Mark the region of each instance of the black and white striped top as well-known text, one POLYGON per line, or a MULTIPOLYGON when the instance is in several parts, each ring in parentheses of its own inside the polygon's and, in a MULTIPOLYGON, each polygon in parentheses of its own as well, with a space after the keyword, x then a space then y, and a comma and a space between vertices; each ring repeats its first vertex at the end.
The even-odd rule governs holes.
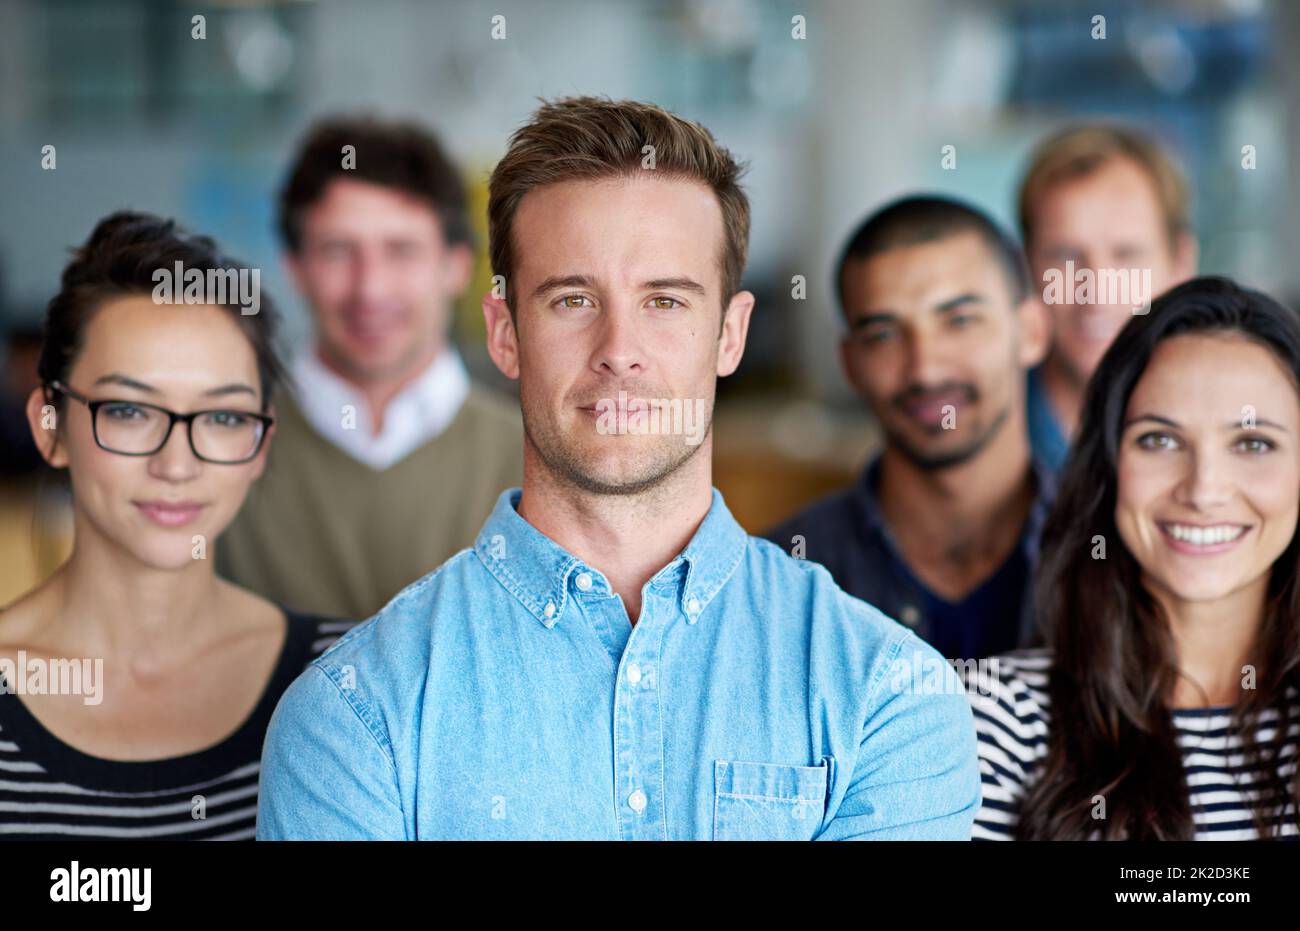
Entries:
POLYGON ((216 745, 184 756, 152 761, 116 761, 84 754, 46 730, 10 688, 0 689, 0 840, 65 839, 253 840, 262 744, 271 715, 285 689, 306 667, 355 622, 287 612, 288 632, 273 674, 255 709, 233 734, 216 745))
MULTIPOLYGON (((1048 748, 1048 673, 1051 661, 1050 651, 1030 648, 999 656, 980 678, 973 667, 962 671, 975 717, 983 797, 972 831, 973 840, 1007 840, 1013 837, 1019 804, 1048 748)), ((1240 752, 1241 739, 1229 732, 1231 719, 1224 708, 1173 709, 1172 715, 1180 746, 1197 840, 1246 840, 1258 838, 1246 796, 1259 770, 1250 770, 1240 752)), ((1292 688, 1287 697, 1293 710, 1288 739, 1280 754, 1282 778, 1289 784, 1294 775, 1300 727, 1293 719, 1300 695, 1292 688)), ((1262 713, 1256 740, 1273 740, 1278 710, 1269 709, 1262 713)), ((1284 836, 1298 835, 1293 813, 1281 829, 1284 836)))

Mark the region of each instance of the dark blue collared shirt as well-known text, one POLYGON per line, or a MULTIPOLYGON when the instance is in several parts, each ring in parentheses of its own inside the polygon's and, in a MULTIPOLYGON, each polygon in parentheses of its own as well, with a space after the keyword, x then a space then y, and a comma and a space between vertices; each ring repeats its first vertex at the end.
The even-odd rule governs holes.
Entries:
POLYGON ((1060 424, 1041 379, 1041 367, 1035 367, 1026 376, 1026 413, 1028 434, 1033 455, 1055 473, 1059 474, 1069 453, 1070 441, 1060 424))
POLYGON ((788 551, 824 565, 843 590, 873 605, 911 628, 948 658, 980 658, 1039 643, 1033 618, 1032 579, 1038 563, 1038 539, 1055 494, 1056 484, 1053 472, 1037 459, 1032 460, 1037 492, 1019 541, 1001 567, 959 602, 947 601, 929 590, 908 567, 886 524, 878 502, 880 456, 873 459, 854 486, 820 501, 763 535, 788 551))

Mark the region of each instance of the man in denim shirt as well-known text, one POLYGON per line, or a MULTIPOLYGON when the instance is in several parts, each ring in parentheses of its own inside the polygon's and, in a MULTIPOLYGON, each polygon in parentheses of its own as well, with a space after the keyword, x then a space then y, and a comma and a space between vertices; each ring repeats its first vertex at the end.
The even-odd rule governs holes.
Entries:
POLYGON ((711 485, 711 418, 716 382, 739 365, 754 297, 738 288, 748 241, 749 210, 736 161, 703 128, 651 105, 573 97, 545 105, 516 134, 490 182, 490 249, 497 285, 483 301, 491 358, 507 376, 518 379, 526 435, 524 486, 503 492, 475 545, 403 591, 383 611, 345 636, 288 689, 273 718, 265 744, 257 831, 261 839, 311 838, 468 839, 968 839, 980 793, 972 715, 953 667, 910 631, 840 590, 825 570, 744 533, 711 485))

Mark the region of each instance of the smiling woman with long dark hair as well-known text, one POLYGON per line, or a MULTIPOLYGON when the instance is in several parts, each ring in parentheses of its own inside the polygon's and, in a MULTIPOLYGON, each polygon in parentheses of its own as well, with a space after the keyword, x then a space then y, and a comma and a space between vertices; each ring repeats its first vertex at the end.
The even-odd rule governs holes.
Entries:
POLYGON ((1049 647, 999 656, 995 683, 970 690, 979 738, 984 801, 973 832, 976 838, 1057 839, 1241 839, 1300 835, 1296 759, 1300 714, 1300 580, 1296 529, 1300 500, 1300 319, 1269 297, 1220 278, 1199 278, 1172 289, 1126 325, 1106 354, 1088 386, 1083 420, 1043 535, 1036 608, 1049 647))

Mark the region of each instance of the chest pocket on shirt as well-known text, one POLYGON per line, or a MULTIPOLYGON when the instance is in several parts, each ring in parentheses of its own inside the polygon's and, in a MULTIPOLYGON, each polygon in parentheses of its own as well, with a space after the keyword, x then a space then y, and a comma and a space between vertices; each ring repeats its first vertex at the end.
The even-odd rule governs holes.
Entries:
POLYGON ((715 794, 713 836, 715 840, 810 840, 818 830, 824 817, 830 765, 826 759, 819 766, 800 766, 761 762, 715 760, 715 794))

